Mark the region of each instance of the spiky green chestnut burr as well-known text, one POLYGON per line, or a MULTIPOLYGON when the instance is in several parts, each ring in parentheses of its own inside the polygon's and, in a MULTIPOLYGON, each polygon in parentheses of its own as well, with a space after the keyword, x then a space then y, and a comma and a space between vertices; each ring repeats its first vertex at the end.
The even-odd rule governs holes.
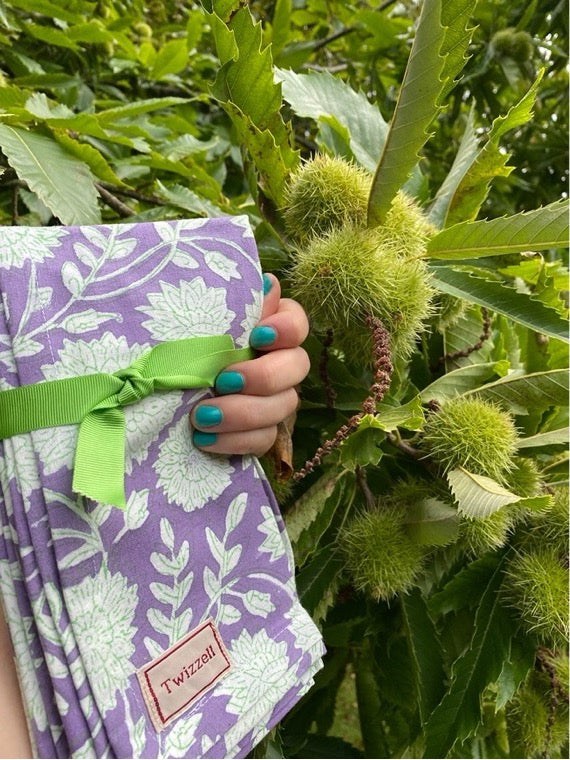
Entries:
POLYGON ((526 31, 517 31, 510 27, 496 32, 492 39, 491 44, 496 54, 500 57, 508 56, 521 63, 522 63, 532 58, 534 51, 534 46, 532 38, 526 31))
POLYGON ((339 535, 339 544, 346 561, 346 568, 356 588, 370 595, 376 600, 389 600, 399 593, 408 591, 413 585, 422 567, 424 554, 421 548, 410 540, 403 529, 404 510, 395 506, 381 506, 374 510, 363 513, 355 518, 339 535))
POLYGON ((489 477, 499 482, 504 482, 507 473, 513 470, 517 441, 517 433, 512 416, 492 403, 476 397, 459 397, 448 401, 439 410, 429 414, 423 432, 422 446, 443 466, 446 471, 461 466, 471 472, 489 477))
POLYGON ((527 457, 515 457, 513 460, 513 469, 505 475, 506 487, 514 493, 523 497, 530 497, 538 495, 541 491, 543 483, 540 472, 534 460, 527 457))
POLYGON ((439 294, 434 303, 435 311, 435 316, 433 320, 434 327, 438 332, 442 333, 458 322, 465 313, 469 305, 466 301, 447 294, 439 294))
POLYGON ((285 480, 278 477, 275 462, 270 456, 266 455, 259 460, 262 467, 273 492, 279 505, 282 506, 287 502, 293 491, 293 481, 290 479, 285 480))
POLYGON ((511 753, 512 757, 554 757, 559 754, 568 737, 568 727, 567 708, 561 705, 553 709, 548 692, 548 685, 540 678, 540 674, 533 673, 519 689, 507 709, 507 719, 511 753))
POLYGON ((459 539, 461 547, 469 554, 474 557, 479 557, 488 552, 500 548, 506 544, 514 522, 512 514, 506 506, 485 518, 481 519, 465 519, 461 521, 459 529, 459 539))
POLYGON ((332 231, 349 225, 360 227, 366 226, 368 200, 372 177, 367 171, 340 158, 323 155, 318 155, 294 172, 285 188, 284 219, 287 230, 293 240, 304 246, 312 236, 320 237, 332 231))
POLYGON ((507 563, 504 594, 506 599, 518 612, 522 622, 527 631, 534 634, 539 640, 548 644, 566 644, 569 633, 568 608, 568 569, 562 566, 559 554, 554 547, 546 545, 532 545, 528 547, 522 547, 518 554, 507 563))
POLYGON ((553 503, 550 509, 532 514, 528 523, 528 537, 533 545, 546 545, 557 551, 560 557, 568 556, 569 546, 569 490, 567 486, 555 489, 553 503))
POLYGON ((290 274, 293 296, 301 302, 309 314, 316 329, 333 328, 335 345, 345 350, 349 358, 357 359, 361 363, 363 358, 370 355, 369 332, 363 327, 366 314, 380 319, 390 335, 392 355, 408 356, 431 309, 432 290, 426 265, 419 257, 403 256, 397 253, 391 244, 384 248, 376 230, 346 227, 321 238, 313 238, 305 248, 297 250, 290 274))

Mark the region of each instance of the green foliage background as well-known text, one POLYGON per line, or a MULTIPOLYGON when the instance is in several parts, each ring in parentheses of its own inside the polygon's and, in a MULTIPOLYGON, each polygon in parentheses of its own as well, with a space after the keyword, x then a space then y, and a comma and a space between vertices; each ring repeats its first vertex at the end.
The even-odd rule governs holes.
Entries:
MULTIPOLYGON (((278 0, 271 2, 156 0, 0 0, 0 225, 79 224, 247 213, 253 224, 264 269, 278 273, 287 292, 293 247, 283 220, 287 183, 301 161, 321 152, 354 161, 374 176, 368 212, 369 226, 382 225, 395 192, 403 185, 440 231, 430 239, 426 253, 439 309, 420 337, 411 359, 396 361, 390 391, 324 465, 291 489, 277 483, 295 552, 302 601, 322 627, 329 653, 314 688, 256 753, 268 757, 486 757, 567 756, 567 682, 567 641, 527 624, 511 583, 514 558, 552 541, 567 479, 567 205, 559 201, 567 194, 567 9, 564 0, 403 1, 278 0), (523 463, 508 483, 497 483, 460 466, 445 474, 422 448, 422 433, 429 411, 457 396, 489 399, 511 414, 519 432, 518 453, 523 463), (410 591, 381 602, 356 589, 339 548, 354 517, 379 508, 402 483, 416 488, 403 525, 407 538, 425 552, 423 568, 410 591), (473 550, 460 541, 467 523, 509 511, 509 527, 495 547, 473 550), (522 468, 536 469, 538 486, 526 493, 522 468), (454 316, 443 320, 444 304, 454 316)), ((371 382, 369 362, 353 363, 332 345, 323 377, 324 336, 314 333, 306 343, 314 366, 304 386, 294 441, 298 468, 359 409, 371 382)))

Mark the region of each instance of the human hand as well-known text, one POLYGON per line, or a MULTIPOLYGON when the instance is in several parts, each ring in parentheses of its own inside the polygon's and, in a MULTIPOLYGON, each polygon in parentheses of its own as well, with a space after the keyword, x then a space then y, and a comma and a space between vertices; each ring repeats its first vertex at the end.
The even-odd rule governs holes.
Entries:
POLYGON ((294 300, 281 297, 280 283, 275 276, 265 274, 264 279, 265 298, 260 322, 251 333, 250 345, 262 355, 252 360, 231 365, 217 376, 215 388, 218 395, 200 402, 191 412, 194 445, 210 452, 224 454, 252 454, 260 457, 272 447, 277 433, 277 424, 294 412, 299 402, 295 386, 305 378, 310 366, 308 355, 300 346, 308 334, 308 320, 302 307, 294 300))

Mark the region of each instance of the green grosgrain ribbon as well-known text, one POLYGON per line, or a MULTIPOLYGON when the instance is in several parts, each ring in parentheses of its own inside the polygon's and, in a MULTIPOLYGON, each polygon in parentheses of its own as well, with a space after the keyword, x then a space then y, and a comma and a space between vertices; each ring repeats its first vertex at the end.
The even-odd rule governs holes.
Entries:
POLYGON ((217 374, 230 364, 252 358, 254 354, 250 348, 236 349, 229 334, 169 341, 157 345, 141 356, 129 367, 112 374, 100 373, 28 385, 0 392, 0 439, 43 428, 79 423, 78 439, 75 454, 73 490, 101 502, 125 508, 124 474, 125 462, 125 416, 123 407, 135 403, 157 391, 178 390, 213 386, 217 374))

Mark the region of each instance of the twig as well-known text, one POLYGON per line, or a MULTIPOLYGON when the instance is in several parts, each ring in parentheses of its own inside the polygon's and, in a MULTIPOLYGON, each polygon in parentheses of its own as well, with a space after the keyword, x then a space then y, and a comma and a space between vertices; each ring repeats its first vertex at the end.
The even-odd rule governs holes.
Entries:
POLYGON ((350 418, 335 434, 332 439, 326 440, 311 459, 306 461, 303 467, 292 475, 294 480, 299 481, 311 472, 333 451, 356 430, 364 415, 376 413, 376 405, 382 400, 389 388, 393 369, 390 354, 390 339, 389 334, 380 320, 369 315, 365 322, 372 332, 374 363, 374 381, 369 390, 369 395, 362 404, 362 411, 350 418))
POLYGON ((125 204, 99 183, 95 183, 95 185, 103 202, 116 212, 120 217, 125 218, 129 217, 135 214, 135 211, 125 204))
POLYGON ((332 328, 328 328, 325 339, 324 338, 319 368, 319 375, 325 389, 326 395, 326 400, 327 408, 333 409, 337 395, 332 385, 328 370, 329 354, 328 350, 333 342, 334 334, 332 328))
POLYGON ((154 195, 147 195, 130 188, 124 188, 110 184, 111 183, 102 182, 97 184, 99 185, 114 195, 119 195, 143 202, 153 205, 159 205, 163 206, 168 205, 168 202, 154 195))
MULTIPOLYGON (((351 25, 340 30, 319 41, 314 47, 312 51, 317 51, 335 41, 356 31, 359 27, 356 25, 351 25)), ((377 12, 381 12, 385 10, 395 3, 398 0, 385 0, 376 10, 377 12)))
POLYGON ((376 505, 376 500, 369 486, 366 478, 366 474, 364 468, 358 465, 355 470, 356 477, 358 484, 362 491, 364 495, 368 509, 374 509, 376 505))

